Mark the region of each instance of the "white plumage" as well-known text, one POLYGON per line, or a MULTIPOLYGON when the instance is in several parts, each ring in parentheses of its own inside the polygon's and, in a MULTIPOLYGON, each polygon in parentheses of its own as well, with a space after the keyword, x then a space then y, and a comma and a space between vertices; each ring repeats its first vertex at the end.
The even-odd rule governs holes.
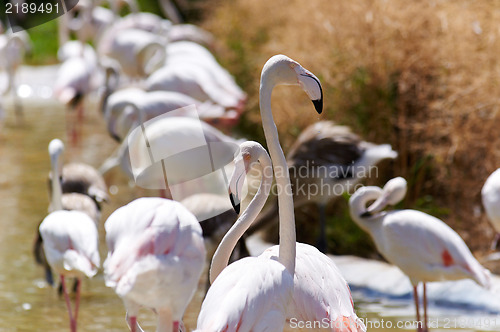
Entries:
POLYGON ((482 202, 486 212, 488 218, 494 229, 497 234, 491 248, 496 249, 498 241, 500 238, 500 169, 498 169, 489 176, 484 185, 481 192, 482 198, 482 202))
POLYGON ((205 250, 201 228, 196 218, 179 203, 161 198, 140 198, 117 210, 109 217, 105 224, 108 255, 104 264, 106 285, 113 288, 124 301, 133 331, 136 325, 135 318, 140 306, 155 309, 158 315, 158 331, 168 331, 178 325, 196 289, 205 259, 205 250))
POLYGON ((490 272, 479 264, 470 251, 465 243, 457 233, 442 221, 430 215, 414 210, 399 210, 384 212, 383 209, 388 205, 395 205, 403 199, 406 193, 406 181, 400 176, 387 182, 383 189, 371 186, 359 189, 349 200, 351 217, 360 227, 371 235, 379 252, 390 262, 398 266, 410 279, 413 286, 416 304, 417 320, 420 320, 418 305, 418 299, 417 286, 420 282, 424 283, 424 325, 427 329, 425 282, 453 280, 469 278, 486 288, 490 287, 490 272), (368 208, 367 203, 376 200, 368 208))

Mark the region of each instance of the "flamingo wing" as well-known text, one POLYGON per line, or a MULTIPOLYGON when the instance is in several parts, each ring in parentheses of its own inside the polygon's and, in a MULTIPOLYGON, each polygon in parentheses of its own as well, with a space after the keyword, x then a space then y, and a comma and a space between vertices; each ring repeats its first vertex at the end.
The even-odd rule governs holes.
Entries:
POLYGON ((66 211, 62 210, 53 212, 46 217, 42 222, 40 226, 40 233, 42 237, 46 257, 52 268, 60 274, 72 274, 77 276, 81 274, 91 277, 96 274, 100 261, 98 250, 98 232, 93 220, 84 213, 77 211, 66 211))
POLYGON ((250 257, 239 260, 225 268, 211 286, 203 303, 197 324, 197 331, 223 332, 250 331, 256 332, 271 331, 281 331, 284 327, 286 316, 286 307, 291 299, 293 286, 293 279, 284 266, 276 261, 265 258, 250 257))
MULTIPOLYGON (((348 284, 332 260, 314 247, 303 243, 297 243, 296 260, 296 266, 294 278, 294 290, 293 299, 287 315, 289 319, 294 318, 301 321, 308 322, 328 322, 333 331, 366 331, 365 326, 355 313, 352 298, 348 284)), ((274 246, 264 252, 261 256, 269 258, 278 256, 279 246, 274 246)))
POLYGON ((428 281, 451 280, 466 278, 472 278, 485 287, 489 284, 489 272, 478 263, 461 237, 452 229, 439 219, 419 211, 411 210, 388 212, 384 219, 381 232, 384 240, 375 241, 378 249, 388 260, 397 265, 410 277, 414 283, 418 281, 428 281))

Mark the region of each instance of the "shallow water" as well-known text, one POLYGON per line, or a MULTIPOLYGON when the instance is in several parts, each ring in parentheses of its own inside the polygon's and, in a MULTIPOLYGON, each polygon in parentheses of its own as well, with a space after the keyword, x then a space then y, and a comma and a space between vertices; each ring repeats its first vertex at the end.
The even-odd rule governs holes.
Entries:
MULTIPOLYGON (((69 331, 68 317, 63 299, 58 296, 56 290, 46 285, 41 267, 35 265, 31 250, 38 225, 47 212, 48 200, 46 179, 49 168, 47 145, 51 139, 58 137, 66 141, 66 121, 63 108, 55 103, 39 102, 25 105, 25 117, 22 124, 17 123, 12 111, 7 109, 7 115, 0 133, 0 327, 0 331, 69 331)), ((124 318, 125 314, 122 302, 111 289, 105 287, 102 272, 89 281, 84 279, 78 325, 80 331, 127 331, 124 318)), ((412 330, 411 325, 407 328, 398 328, 398 322, 412 321, 413 317, 412 298, 387 299, 362 290, 354 290, 354 294, 360 317, 368 319, 370 331, 387 331, 412 330)), ((94 106, 87 107, 81 145, 72 147, 67 144, 64 156, 65 161, 82 161, 98 167, 117 145, 107 134, 103 123, 94 106)), ((500 330, 500 319, 495 320, 496 316, 456 309, 450 310, 431 306, 431 320, 440 318, 440 330, 452 331, 489 330, 500 330), (460 319, 465 317, 476 319, 476 324, 472 323, 465 326, 460 319), (477 326, 481 319, 483 327, 477 326), (486 327, 487 323, 494 328, 486 327), (461 329, 454 327, 466 326, 461 329)), ((108 182, 117 185, 117 194, 111 196, 111 202, 104 207, 103 220, 118 207, 147 192, 128 187, 126 178, 116 171, 107 178, 108 182)), ((185 324, 188 330, 194 329, 205 287, 203 277, 193 301, 188 308, 185 318, 185 324)), ((143 310, 138 318, 145 331, 154 331, 155 321, 153 313, 143 310)), ((101 258, 105 257, 104 231, 101 224, 101 258)), ((286 331, 298 331, 291 328, 286 331)))

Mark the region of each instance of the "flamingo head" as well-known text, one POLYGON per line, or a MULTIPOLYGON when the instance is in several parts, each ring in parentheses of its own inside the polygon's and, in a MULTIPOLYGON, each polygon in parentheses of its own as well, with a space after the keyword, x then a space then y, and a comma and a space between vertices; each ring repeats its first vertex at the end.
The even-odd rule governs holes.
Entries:
POLYGON ((376 213, 382 210, 389 205, 393 206, 400 202, 405 197, 407 189, 407 183, 405 179, 401 177, 396 177, 396 178, 389 180, 384 187, 381 196, 372 204, 368 208, 364 216, 373 215, 371 214, 376 213))
POLYGON ((312 101, 318 114, 322 114, 323 104, 323 94, 321 84, 318 78, 308 70, 303 67, 297 62, 284 55, 275 55, 268 60, 263 68, 261 81, 269 80, 272 85, 284 84, 285 85, 299 85, 306 93, 312 101))
POLYGON ((258 142, 248 141, 240 144, 240 152, 234 160, 235 167, 229 183, 229 195, 231 203, 236 213, 239 214, 240 212, 244 181, 246 173, 248 173, 254 163, 258 163, 262 155, 265 150, 258 142))

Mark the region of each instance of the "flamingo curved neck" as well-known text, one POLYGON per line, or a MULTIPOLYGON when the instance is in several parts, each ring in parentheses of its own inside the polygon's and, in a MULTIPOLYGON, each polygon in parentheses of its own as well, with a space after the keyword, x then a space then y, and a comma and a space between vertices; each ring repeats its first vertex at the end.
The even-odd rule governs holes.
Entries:
POLYGON ((56 155, 51 157, 52 178, 51 182, 52 191, 51 204, 52 211, 63 210, 62 201, 62 186, 60 180, 60 174, 58 160, 60 156, 56 155))
POLYGON ((238 241, 256 218, 263 207, 269 195, 270 188, 272 184, 272 174, 267 170, 272 169, 271 161, 265 153, 262 153, 261 157, 259 160, 262 167, 262 177, 259 189, 248 206, 226 234, 220 243, 213 257, 210 269, 210 283, 213 283, 217 277, 228 264, 232 252, 238 241))
POLYGON ((275 85, 274 78, 276 72, 271 65, 270 67, 264 67, 261 78, 260 93, 260 106, 262 122, 265 136, 267 144, 273 164, 278 192, 279 220, 279 261, 286 267, 289 272, 293 274, 295 270, 296 244, 296 239, 294 209, 293 200, 289 175, 288 168, 285 157, 279 142, 278 132, 273 117, 271 107, 271 99, 272 91, 275 85))
POLYGON ((369 186, 370 187, 364 187, 354 194, 349 201, 351 218, 362 228, 367 231, 370 231, 374 225, 374 220, 384 212, 377 213, 369 217, 361 217, 362 214, 366 212, 368 202, 373 201, 380 197, 384 191, 381 188, 369 186))

